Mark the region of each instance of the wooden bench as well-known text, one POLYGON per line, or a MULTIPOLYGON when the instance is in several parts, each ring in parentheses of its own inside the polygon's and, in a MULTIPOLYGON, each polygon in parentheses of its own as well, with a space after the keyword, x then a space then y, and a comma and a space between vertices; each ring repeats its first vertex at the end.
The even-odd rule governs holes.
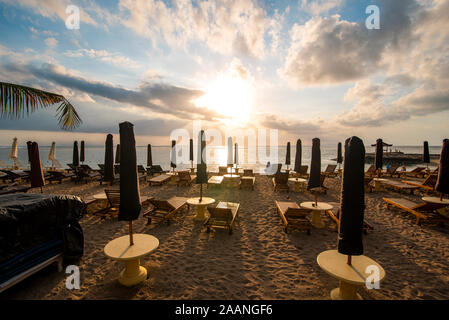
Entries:
POLYGON ((171 176, 166 174, 161 174, 154 177, 149 180, 149 184, 150 186, 155 185, 161 185, 171 180, 171 176))

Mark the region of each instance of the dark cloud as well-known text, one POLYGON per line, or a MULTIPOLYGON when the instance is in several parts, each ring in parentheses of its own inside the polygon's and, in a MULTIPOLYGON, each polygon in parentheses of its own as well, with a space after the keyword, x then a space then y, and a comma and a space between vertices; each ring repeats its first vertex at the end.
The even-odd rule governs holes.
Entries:
POLYGON ((280 130, 285 131, 290 133, 305 134, 317 133, 321 131, 321 128, 319 124, 314 122, 300 121, 288 121, 279 117, 276 115, 265 115, 263 119, 260 122, 261 125, 267 128, 280 130))

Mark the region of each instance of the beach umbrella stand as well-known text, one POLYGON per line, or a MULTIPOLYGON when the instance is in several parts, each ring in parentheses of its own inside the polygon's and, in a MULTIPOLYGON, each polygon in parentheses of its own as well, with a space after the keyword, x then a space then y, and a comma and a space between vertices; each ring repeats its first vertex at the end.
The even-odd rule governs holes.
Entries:
POLYGON ((194 161, 193 154, 194 150, 193 149, 193 139, 190 139, 189 142, 189 158, 191 165, 191 169, 190 167, 191 174, 194 174, 195 170, 193 164, 193 159, 194 161))
POLYGON ((291 147, 290 142, 287 143, 286 156, 286 163, 285 161, 286 167, 286 172, 289 173, 289 166, 291 163, 291 147))
POLYGON ((14 170, 18 169, 18 163, 17 165, 18 159, 18 141, 16 137, 15 137, 12 144, 11 149, 9 153, 8 158, 13 160, 13 164, 12 169, 14 170))
POLYGON ((339 286, 331 291, 330 296, 333 300, 361 300, 362 298, 357 292, 358 287, 366 286, 366 287, 379 289, 382 281, 385 277, 385 271, 377 262, 363 254, 363 245, 362 240, 364 212, 364 167, 365 149, 362 140, 356 137, 350 137, 345 144, 345 153, 343 167, 343 176, 341 198, 341 204, 338 241, 338 250, 328 250, 320 253, 317 258, 317 262, 321 269, 331 276, 339 280, 339 286))
POLYGON ((425 164, 426 162, 426 170, 427 174, 430 174, 430 171, 428 165, 430 162, 430 157, 428 141, 424 141, 423 146, 423 157, 422 159, 425 164))
POLYGON ((147 272, 146 268, 140 265, 140 259, 154 251, 159 245, 159 240, 154 236, 147 234, 134 234, 133 231, 132 221, 138 219, 141 209, 139 185, 137 174, 137 163, 136 150, 133 126, 130 122, 124 122, 120 124, 120 162, 122 175, 120 181, 120 204, 118 221, 128 221, 129 230, 129 234, 115 239, 109 242, 104 248, 105 255, 111 259, 124 262, 125 267, 121 272, 118 278, 119 283, 129 287, 139 284, 147 279, 147 272))
POLYGON ((440 156, 438 174, 437 181, 435 186, 435 190, 440 193, 440 201, 443 201, 443 194, 449 194, 449 139, 444 139, 443 142, 441 151, 440 156))

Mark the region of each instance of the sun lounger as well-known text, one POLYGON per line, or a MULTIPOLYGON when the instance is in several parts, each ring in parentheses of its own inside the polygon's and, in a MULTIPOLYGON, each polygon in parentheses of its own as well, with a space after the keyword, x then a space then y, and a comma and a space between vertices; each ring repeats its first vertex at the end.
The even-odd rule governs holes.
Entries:
POLYGON ((76 183, 85 181, 84 182, 86 183, 93 180, 98 180, 102 178, 101 174, 97 171, 91 171, 88 169, 81 167, 73 174, 75 175, 73 178, 76 183))
POLYGON ((380 184, 384 186, 392 189, 396 191, 409 191, 411 195, 412 193, 413 195, 414 190, 418 188, 419 187, 411 185, 398 181, 386 179, 382 179, 381 181, 380 179, 380 184))
POLYGON ((272 181, 274 188, 275 191, 281 190, 289 192, 289 187, 288 182, 289 174, 284 172, 278 172, 272 179, 272 181))
POLYGON ((207 209, 210 215, 204 224, 208 233, 213 228, 224 228, 229 230, 229 234, 233 234, 233 226, 236 219, 237 218, 240 205, 237 203, 228 202, 224 202, 220 201, 216 207, 208 207, 207 209))
POLYGON ((330 177, 336 176, 336 174, 335 170, 337 167, 337 165, 327 165, 327 166, 324 172, 320 173, 325 176, 330 177))
POLYGON ((46 180, 51 183, 55 181, 59 182, 60 185, 64 179, 70 179, 75 177, 75 174, 71 173, 65 173, 61 171, 48 171, 48 172, 50 175, 51 176, 47 179, 46 180))
MULTIPOLYGON (((329 203, 333 208, 329 210, 326 211, 330 218, 336 223, 338 231, 339 225, 340 203, 332 202, 329 203)), ((363 230, 364 234, 367 234, 369 230, 373 230, 374 228, 365 220, 364 219, 363 230)))
POLYGON ((152 166, 147 168, 147 173, 152 176, 156 174, 162 174, 167 172, 168 171, 164 171, 160 165, 154 165, 152 166))
POLYGON ((2 177, 3 182, 6 182, 6 180, 10 180, 11 182, 15 182, 16 180, 20 180, 25 179, 23 180, 28 180, 30 176, 29 173, 26 172, 22 170, 10 170, 2 169, 1 171, 5 173, 7 175, 6 177, 2 177))
POLYGON ((253 169, 244 169, 243 172, 243 176, 246 177, 254 177, 254 174, 253 169))
POLYGON ((399 172, 401 178, 405 176, 414 177, 424 177, 425 173, 426 175, 425 169, 427 168, 423 167, 417 167, 410 171, 403 171, 399 172))
POLYGON ((196 175, 192 175, 190 174, 190 170, 187 170, 183 171, 178 171, 178 176, 177 183, 176 181, 177 186, 184 185, 190 185, 195 181, 196 177, 196 175))
MULTIPOLYGON (((118 214, 120 205, 120 190, 116 189, 104 189, 108 203, 106 208, 98 211, 96 213, 100 214, 102 219, 106 218, 108 216, 113 216, 118 214)), ((151 198, 152 197, 145 196, 141 196, 140 199, 141 199, 141 203, 142 205, 146 205, 151 198)))
POLYGON ((376 169, 375 165, 371 165, 365 173, 365 176, 372 176, 376 175, 376 169))
POLYGON ((219 170, 218 174, 220 175, 224 175, 228 173, 227 169, 229 168, 224 166, 219 166, 218 170, 219 168, 219 170))
POLYGON ((312 225, 309 217, 310 211, 305 209, 300 208, 296 202, 287 202, 275 201, 277 211, 279 214, 284 225, 284 230, 287 234, 291 229, 300 230, 306 230, 307 234, 310 235, 312 227, 312 225))
POLYGON ((142 215, 147 218, 147 225, 151 224, 152 221, 157 220, 160 222, 165 222, 170 223, 170 219, 178 212, 185 208, 190 208, 187 202, 188 198, 182 197, 173 197, 167 200, 159 200, 151 198, 147 201, 154 207, 147 212, 142 215))
POLYGON ((324 193, 325 194, 327 194, 328 187, 324 186, 324 184, 326 177, 325 175, 321 174, 320 177, 320 187, 314 188, 309 191, 324 193))
POLYGON ((437 182, 437 176, 436 174, 432 174, 422 181, 415 181, 403 180, 402 182, 406 184, 420 188, 426 190, 427 192, 432 191, 434 190, 436 182, 437 182))
POLYGON ((249 189, 254 190, 255 179, 256 179, 255 177, 247 176, 242 176, 240 180, 240 186, 239 184, 240 189, 249 189))
POLYGON ((211 176, 213 177, 209 178, 207 185, 207 187, 212 186, 220 186, 222 184, 224 177, 222 176, 211 176))
POLYGON ((155 185, 161 185, 170 180, 171 180, 171 176, 166 174, 161 174, 154 177, 153 177, 149 180, 149 184, 150 186, 155 185))
POLYGON ((26 193, 32 187, 28 186, 14 186, 12 187, 11 187, 0 190, 0 195, 12 194, 17 193, 26 193))
POLYGON ((373 191, 372 182, 373 181, 373 177, 365 176, 364 179, 364 188, 365 192, 371 192, 373 191))
POLYGON ((308 172, 307 174, 308 168, 308 166, 306 165, 300 167, 300 172, 290 171, 290 175, 291 173, 292 177, 303 178, 307 179, 309 176, 308 172))
POLYGON ((388 210, 391 205, 412 214, 416 216, 416 222, 419 226, 421 220, 426 220, 431 219, 439 221, 449 221, 446 219, 441 215, 435 215, 435 211, 442 208, 447 206, 443 204, 421 203, 417 203, 401 198, 382 198, 385 202, 388 210))
POLYGON ((381 174, 384 176, 392 177, 396 175, 397 176, 399 177, 399 172, 397 172, 397 169, 400 167, 396 165, 392 165, 384 172, 381 174))

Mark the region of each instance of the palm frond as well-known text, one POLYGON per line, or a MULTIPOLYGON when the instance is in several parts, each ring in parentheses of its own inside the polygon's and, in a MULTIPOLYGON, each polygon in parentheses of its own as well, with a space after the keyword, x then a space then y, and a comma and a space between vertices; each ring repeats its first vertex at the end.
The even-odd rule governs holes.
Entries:
POLYGON ((73 129, 79 126, 82 122, 82 121, 75 109, 67 99, 61 95, 33 88, 9 83, 0 82, 0 117, 17 118, 22 118, 29 115, 40 108, 45 108, 54 104, 60 103, 57 112, 58 121, 62 129, 73 129))

